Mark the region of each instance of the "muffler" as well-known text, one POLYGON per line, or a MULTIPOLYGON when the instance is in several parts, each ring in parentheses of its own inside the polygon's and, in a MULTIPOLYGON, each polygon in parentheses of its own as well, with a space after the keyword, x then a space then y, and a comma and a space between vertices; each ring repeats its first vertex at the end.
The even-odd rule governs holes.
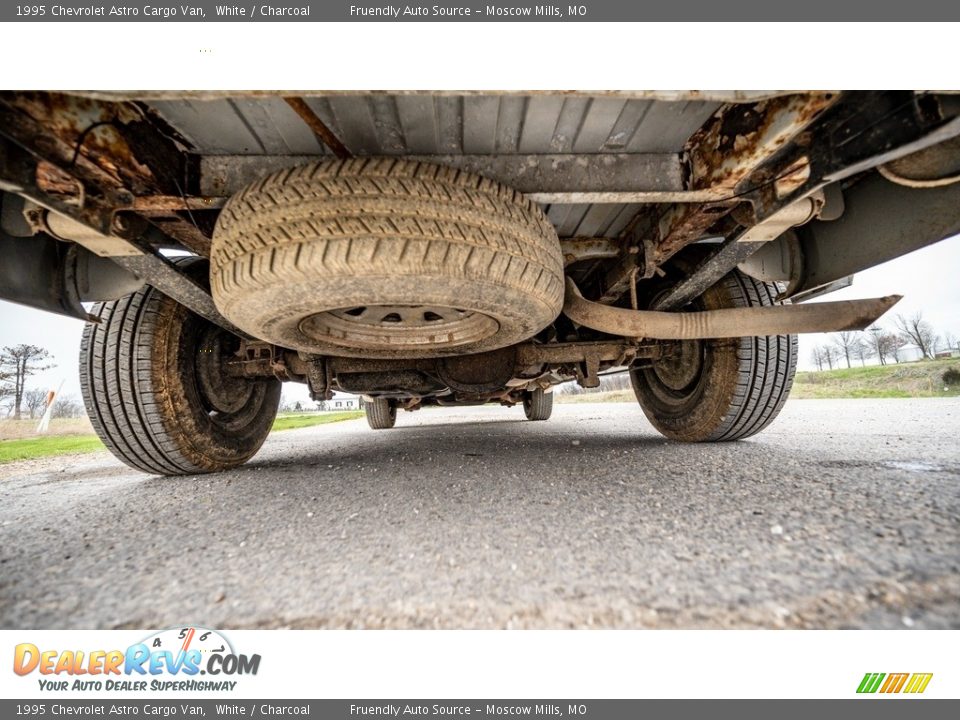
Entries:
POLYGON ((573 321, 583 326, 613 335, 628 337, 675 340, 683 340, 862 330, 869 326, 901 299, 902 295, 892 295, 880 298, 804 304, 791 304, 762 307, 734 308, 692 312, 667 312, 618 308, 586 300, 572 279, 567 276, 563 312, 573 321))

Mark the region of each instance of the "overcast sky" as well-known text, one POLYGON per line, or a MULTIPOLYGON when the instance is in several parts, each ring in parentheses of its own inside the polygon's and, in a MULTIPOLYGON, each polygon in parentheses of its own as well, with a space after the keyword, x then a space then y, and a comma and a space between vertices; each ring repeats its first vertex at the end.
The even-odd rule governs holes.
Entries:
MULTIPOLYGON (((896 313, 909 314, 920 310, 939 333, 949 332, 960 338, 960 235, 858 274, 852 286, 823 298, 833 300, 873 297, 896 293, 904 295, 904 299, 879 321, 882 326, 892 327, 892 316, 896 313)), ((19 305, 0 301, 0 346, 24 343, 45 347, 53 354, 56 368, 30 378, 27 386, 55 389, 63 379, 63 394, 80 397, 77 367, 81 332, 83 325, 81 321, 35 310, 19 305)), ((801 335, 800 340, 800 368, 812 369, 811 349, 830 338, 820 335, 801 335)), ((284 395, 291 400, 308 401, 308 395, 305 386, 295 383, 285 383, 284 395)))

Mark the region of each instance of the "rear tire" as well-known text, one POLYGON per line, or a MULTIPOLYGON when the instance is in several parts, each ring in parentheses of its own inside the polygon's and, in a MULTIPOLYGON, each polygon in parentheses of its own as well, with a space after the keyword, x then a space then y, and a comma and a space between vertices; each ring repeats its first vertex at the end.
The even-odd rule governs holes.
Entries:
POLYGON ((539 388, 525 394, 523 402, 524 411, 527 419, 533 421, 546 421, 551 417, 553 405, 554 396, 552 392, 545 392, 543 389, 539 388))
MULTIPOLYGON (((656 361, 650 366, 631 368, 630 375, 635 394, 644 413, 657 430, 671 439, 690 442, 739 440, 760 432, 776 418, 788 397, 796 371, 797 339, 795 334, 677 342, 672 355, 656 361)), ((707 291, 696 302, 699 310, 776 305, 776 285, 758 281, 736 270, 707 291)))
POLYGON ((364 404, 367 422, 372 429, 389 429, 394 427, 396 420, 396 405, 386 398, 377 398, 364 404))
MULTIPOLYGON (((87 324, 83 331, 80 356, 80 377, 83 400, 96 433, 116 457, 136 470, 159 475, 183 475, 221 471, 241 465, 257 452, 272 428, 280 397, 280 382, 275 379, 230 378, 221 373, 221 360, 236 351, 236 337, 195 314, 148 285, 116 301, 95 304, 92 312, 101 322, 87 324)), ((193 258, 178 261, 194 267, 190 274, 206 275, 206 263, 193 258)))

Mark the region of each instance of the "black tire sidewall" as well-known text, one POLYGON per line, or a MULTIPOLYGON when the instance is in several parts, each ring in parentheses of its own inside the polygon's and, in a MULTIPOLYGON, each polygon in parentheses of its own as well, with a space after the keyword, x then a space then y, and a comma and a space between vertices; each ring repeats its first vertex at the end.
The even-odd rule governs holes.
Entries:
MULTIPOLYGON (((697 442, 736 439, 755 433, 767 425, 779 411, 785 397, 770 395, 776 406, 772 407, 757 399, 769 396, 758 388, 768 380, 764 370, 757 365, 760 344, 768 342, 763 338, 739 337, 696 341, 701 345, 701 368, 695 382, 681 390, 673 391, 661 382, 653 367, 631 368, 630 375, 634 393, 646 417, 657 430, 667 437, 678 441, 697 442), (732 431, 734 424, 743 420, 744 413, 758 417, 750 432, 732 431), (743 395, 746 381, 748 396, 743 395)), ((776 287, 763 284, 735 271, 706 291, 689 309, 695 311, 769 304, 749 302, 749 286, 762 287, 770 295, 775 295, 776 287)), ((791 347, 784 367, 778 369, 788 376, 785 380, 788 392, 795 367, 795 338, 784 335, 775 337, 774 343, 791 347)))
MULTIPOLYGON (((211 417, 211 407, 199 376, 200 345, 221 333, 233 342, 237 339, 148 285, 136 292, 114 301, 96 304, 92 311, 101 321, 84 327, 80 358, 80 378, 84 402, 97 434, 119 459, 138 470, 159 475, 182 475, 226 470, 244 463, 257 452, 272 428, 279 404, 281 385, 277 378, 251 379, 238 397, 238 405, 211 417)), ((190 257, 173 260, 190 276, 205 282, 208 264, 202 258, 190 257)), ((222 377, 226 383, 239 382, 222 377)))

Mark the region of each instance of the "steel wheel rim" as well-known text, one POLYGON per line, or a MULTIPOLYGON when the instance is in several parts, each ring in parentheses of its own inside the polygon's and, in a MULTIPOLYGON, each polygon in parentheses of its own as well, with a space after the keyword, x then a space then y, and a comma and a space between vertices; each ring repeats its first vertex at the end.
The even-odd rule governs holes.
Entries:
POLYGON ((350 348, 390 348, 399 350, 429 347, 456 347, 481 341, 495 334, 501 326, 495 318, 480 312, 440 305, 404 305, 388 304, 359 306, 335 309, 314 314, 301 321, 299 330, 306 336, 328 343, 350 348))
POLYGON ((704 351, 704 342, 697 340, 675 342, 672 353, 654 362, 651 369, 657 380, 668 392, 681 396, 688 394, 690 389, 698 383, 703 371, 705 362, 704 351))

